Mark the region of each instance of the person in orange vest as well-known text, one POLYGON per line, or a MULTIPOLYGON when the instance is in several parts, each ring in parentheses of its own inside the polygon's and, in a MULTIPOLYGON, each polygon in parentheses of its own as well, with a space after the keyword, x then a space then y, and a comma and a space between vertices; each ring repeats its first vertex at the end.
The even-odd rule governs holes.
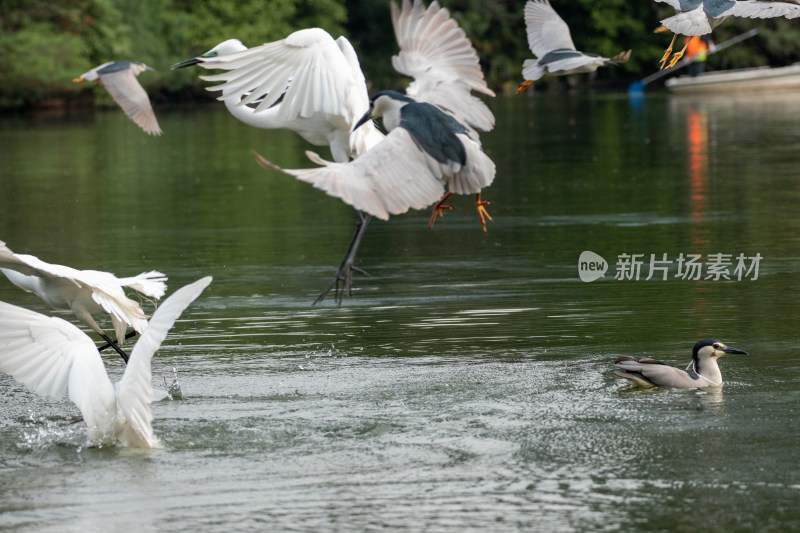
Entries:
POLYGON ((685 38, 684 42, 686 45, 686 57, 692 60, 688 68, 690 76, 696 76, 704 72, 708 51, 714 45, 708 36, 705 35, 701 36, 694 36, 685 38))

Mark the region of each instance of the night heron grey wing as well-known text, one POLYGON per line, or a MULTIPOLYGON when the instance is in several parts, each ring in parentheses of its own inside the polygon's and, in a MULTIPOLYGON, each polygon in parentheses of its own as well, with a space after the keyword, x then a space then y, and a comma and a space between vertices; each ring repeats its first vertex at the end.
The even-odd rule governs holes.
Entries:
POLYGON ((161 135, 162 131, 159 126, 147 94, 136 78, 134 73, 130 68, 105 74, 100 71, 100 80, 107 91, 121 108, 125 114, 147 133, 151 135, 161 135))
POLYGON ((750 18, 766 18, 783 17, 790 19, 800 17, 800 2, 794 0, 782 1, 749 0, 729 1, 718 1, 720 5, 716 10, 720 14, 715 14, 707 7, 707 12, 712 16, 730 16, 750 18))
POLYGON ((391 215, 403 213, 410 209, 422 209, 436 202, 444 194, 445 186, 444 175, 451 170, 450 165, 438 162, 435 158, 419 148, 409 132, 403 127, 394 128, 379 144, 349 163, 326 162, 313 152, 307 152, 309 159, 322 166, 308 169, 282 169, 256 154, 257 161, 264 166, 296 177, 360 210, 385 220, 391 215))
POLYGON ((704 0, 655 0, 656 2, 665 3, 671 6, 677 11, 686 11, 694 9, 700 6, 704 3, 704 0))
POLYGON ((392 63, 395 70, 414 79, 405 92, 414 99, 438 105, 453 114, 459 122, 477 130, 488 131, 494 127, 494 116, 486 105, 470 92, 475 91, 491 96, 495 95, 487 85, 480 66, 478 55, 464 31, 450 15, 447 9, 441 7, 434 0, 427 9, 420 0, 403 0, 401 9, 392 1, 392 21, 400 52, 392 57, 392 63))
POLYGON ((550 51, 558 49, 568 49, 575 50, 575 46, 571 38, 570 31, 566 23, 551 6, 548 0, 529 0, 524 9, 524 15, 530 49, 537 58, 541 58, 550 51))
POLYGON ((615 375, 644 386, 655 386, 684 388, 691 387, 703 387, 709 384, 693 376, 684 370, 651 358, 638 358, 630 356, 620 356, 615 362, 616 371, 615 375))

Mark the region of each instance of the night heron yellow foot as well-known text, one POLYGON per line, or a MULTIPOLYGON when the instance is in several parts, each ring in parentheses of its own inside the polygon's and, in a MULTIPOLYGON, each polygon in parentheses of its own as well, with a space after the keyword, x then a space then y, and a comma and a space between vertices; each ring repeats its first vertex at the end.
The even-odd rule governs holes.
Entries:
POLYGON ((526 91, 526 90, 535 82, 530 80, 526 80, 521 83, 516 92, 516 94, 520 94, 526 91))
POLYGON ((666 64, 669 57, 673 51, 673 46, 675 41, 677 37, 677 34, 674 34, 672 39, 664 54, 660 60, 660 70, 667 69, 666 64))
POLYGON ((433 227, 437 217, 439 216, 444 217, 444 210, 451 210, 454 208, 449 205, 445 205, 444 202, 448 200, 452 196, 453 192, 448 192, 434 205, 431 216, 429 220, 429 227, 432 228, 433 227))
POLYGON ((485 207, 492 204, 490 201, 481 201, 481 194, 477 192, 475 203, 483 231, 487 233, 486 220, 487 218, 490 222, 492 219, 485 207))
POLYGON ((674 54, 670 62, 667 66, 667 68, 671 68, 672 67, 683 57, 686 50, 688 46, 688 42, 687 40, 687 44, 678 52, 674 54))

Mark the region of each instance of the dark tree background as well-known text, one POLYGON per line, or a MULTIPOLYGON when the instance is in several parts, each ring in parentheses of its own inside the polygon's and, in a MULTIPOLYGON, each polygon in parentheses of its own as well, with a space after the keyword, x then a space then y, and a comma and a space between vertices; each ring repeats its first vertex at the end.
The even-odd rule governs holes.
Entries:
MULTIPOLYGON (((279 39, 298 29, 315 26, 328 30, 333 36, 344 35, 352 40, 371 88, 401 87, 408 82, 391 70, 390 56, 397 51, 390 19, 389 0, 58 0, 0 0, 0 48, 5 53, 0 72, 0 107, 32 106, 52 97, 68 97, 92 92, 83 85, 74 85, 69 80, 103 62, 120 59, 141 60, 157 70, 140 78, 147 90, 163 99, 185 99, 186 95, 206 95, 193 69, 169 71, 171 64, 207 50, 227 38, 238 37, 249 47, 279 39)), ((627 48, 634 49, 631 61, 616 69, 604 69, 596 78, 584 76, 577 79, 580 84, 600 83, 616 87, 652 73, 671 36, 652 33, 660 18, 671 15, 670 7, 650 0, 553 0, 552 4, 569 25, 577 48, 610 57, 627 48)), ((510 92, 519 84, 522 60, 529 58, 523 14, 524 0, 441 0, 471 38, 480 56, 489 85, 498 92, 510 92)), ((800 59, 800 21, 782 20, 726 20, 712 35, 717 43, 757 26, 759 36, 709 58, 709 69, 789 64, 800 59)), ((538 86, 563 83, 558 79, 540 82, 538 86)))

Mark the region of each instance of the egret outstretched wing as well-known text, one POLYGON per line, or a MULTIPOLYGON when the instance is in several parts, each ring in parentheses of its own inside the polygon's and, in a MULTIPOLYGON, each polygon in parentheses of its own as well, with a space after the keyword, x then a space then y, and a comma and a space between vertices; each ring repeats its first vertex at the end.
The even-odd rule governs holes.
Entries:
MULTIPOLYGON (((319 112, 337 116, 351 123, 358 119, 348 107, 342 98, 354 84, 364 85, 363 75, 354 72, 338 45, 328 33, 318 28, 296 31, 283 40, 265 44, 244 51, 203 60, 200 65, 209 69, 224 69, 225 73, 201 76, 205 81, 224 81, 221 85, 207 87, 211 91, 219 90, 224 92, 220 99, 232 98, 244 105, 257 101, 256 111, 261 111, 280 104, 279 118, 288 121, 295 117, 307 117, 319 112)), ((369 103, 364 89, 362 109, 366 109, 369 103)))
POLYGON ((83 413, 90 413, 103 406, 95 403, 85 390, 109 390, 111 384, 95 345, 88 336, 71 323, 56 317, 50 317, 0 301, 0 371, 8 374, 37 394, 55 399, 61 399, 69 388, 70 397, 83 413))
POLYGON ((151 448, 157 441, 151 426, 152 416, 150 407, 153 397, 151 361, 170 329, 181 314, 202 292, 212 282, 210 275, 183 287, 168 297, 156 311, 151 319, 148 327, 138 340, 131 353, 130 359, 122 378, 117 386, 117 404, 131 430, 151 448))

